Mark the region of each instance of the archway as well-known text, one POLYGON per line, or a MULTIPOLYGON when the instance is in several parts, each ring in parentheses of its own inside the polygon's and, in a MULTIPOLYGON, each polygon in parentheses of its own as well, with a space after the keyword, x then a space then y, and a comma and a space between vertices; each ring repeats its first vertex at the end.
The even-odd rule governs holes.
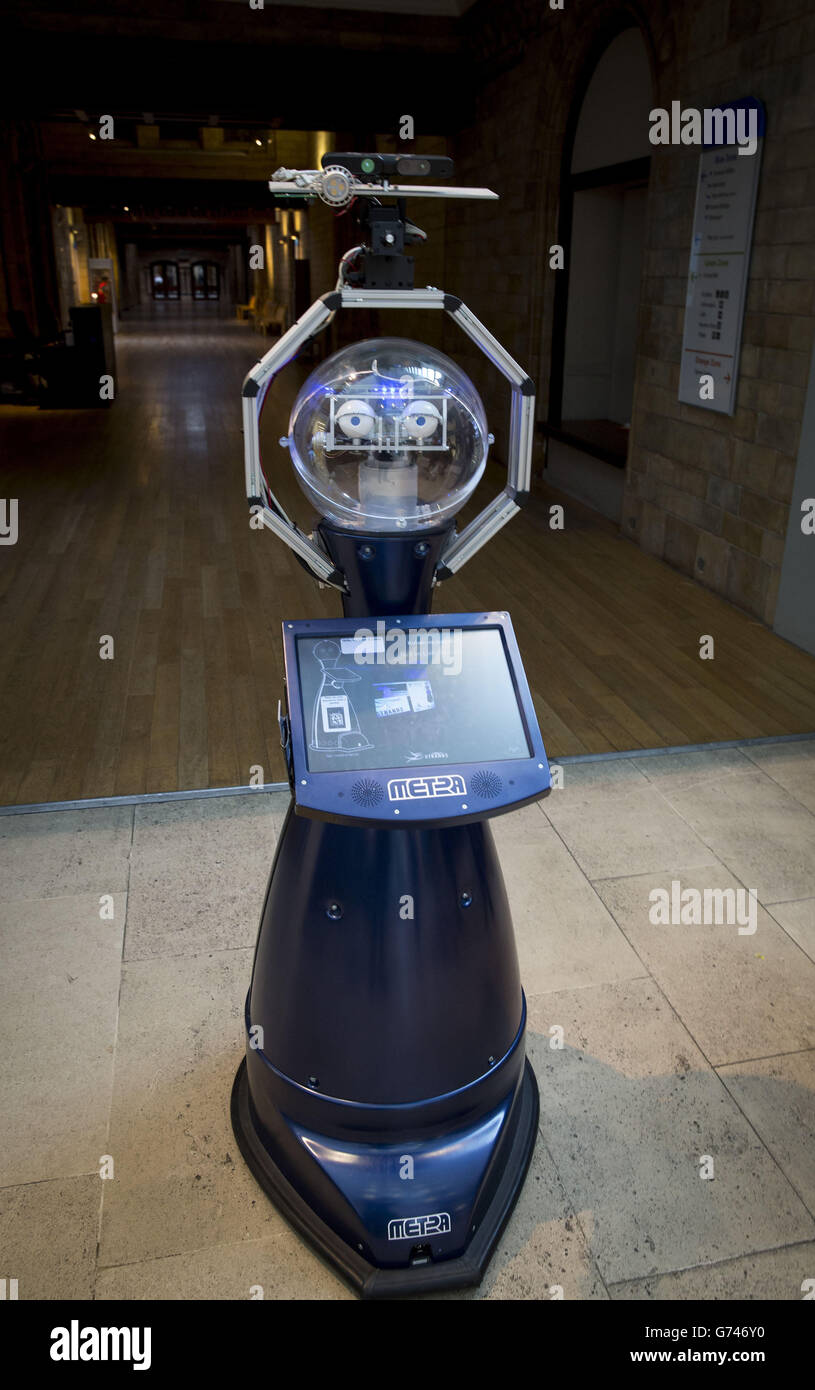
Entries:
POLYGON ((619 521, 634 384, 637 323, 644 246, 650 155, 648 114, 653 105, 651 68, 641 29, 632 24, 611 40, 576 94, 564 147, 559 238, 565 249, 565 265, 555 305, 548 423, 548 480, 579 497, 613 519, 619 521))

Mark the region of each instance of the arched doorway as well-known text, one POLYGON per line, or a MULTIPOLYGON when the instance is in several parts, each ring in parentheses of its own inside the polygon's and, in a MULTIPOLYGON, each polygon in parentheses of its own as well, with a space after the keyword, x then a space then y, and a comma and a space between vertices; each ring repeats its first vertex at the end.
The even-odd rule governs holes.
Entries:
POLYGON ((549 406, 547 471, 549 480, 615 520, 620 520, 634 384, 636 339, 650 163, 649 112, 653 105, 651 66, 640 28, 631 25, 611 40, 577 92, 564 146, 559 239, 565 250, 565 269, 560 273, 555 302, 549 406))

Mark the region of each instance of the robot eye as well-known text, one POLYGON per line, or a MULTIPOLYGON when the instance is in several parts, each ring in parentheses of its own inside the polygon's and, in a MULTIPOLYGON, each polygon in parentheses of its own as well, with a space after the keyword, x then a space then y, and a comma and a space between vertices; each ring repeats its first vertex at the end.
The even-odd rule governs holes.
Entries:
POLYGON ((417 439, 426 439, 434 433, 441 419, 439 410, 430 400, 413 400, 400 422, 401 426, 410 438, 417 439))
POLYGON ((343 434, 349 438, 358 439, 367 437, 373 431, 375 424, 375 417, 370 404, 363 400, 351 399, 342 402, 335 415, 336 422, 343 434))

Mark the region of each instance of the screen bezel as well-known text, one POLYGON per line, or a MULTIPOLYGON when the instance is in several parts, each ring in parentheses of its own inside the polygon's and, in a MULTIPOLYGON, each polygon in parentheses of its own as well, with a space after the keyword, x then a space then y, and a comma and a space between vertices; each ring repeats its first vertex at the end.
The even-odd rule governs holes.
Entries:
POLYGON ((286 621, 282 624, 291 746, 293 789, 296 813, 330 820, 380 826, 406 824, 432 826, 480 820, 544 797, 550 789, 549 767, 515 635, 507 612, 492 612, 320 619, 286 621), (353 635, 363 627, 376 633, 381 622, 387 632, 393 628, 498 630, 519 714, 530 755, 519 758, 449 764, 426 764, 368 769, 342 767, 328 771, 312 771, 308 766, 308 719, 304 711, 297 654, 297 638, 337 638, 353 635), (364 807, 353 802, 352 787, 363 778, 387 785, 393 781, 422 779, 437 774, 466 779, 477 769, 492 770, 502 781, 502 793, 494 800, 477 802, 472 794, 421 797, 394 805, 387 795, 378 805, 364 807))

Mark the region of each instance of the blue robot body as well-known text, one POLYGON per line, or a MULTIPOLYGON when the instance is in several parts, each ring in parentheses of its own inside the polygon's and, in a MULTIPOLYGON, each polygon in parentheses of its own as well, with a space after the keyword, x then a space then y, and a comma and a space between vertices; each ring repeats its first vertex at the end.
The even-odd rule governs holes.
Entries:
MULTIPOLYGON (((537 1132, 539 1101, 534 1075, 525 1055, 526 1013, 509 907, 488 819, 549 793, 549 767, 508 614, 429 615, 435 585, 454 574, 519 510, 530 487, 535 391, 528 376, 459 299, 435 289, 413 290, 413 265, 403 248, 423 235, 381 199, 422 191, 381 182, 385 174, 450 174, 449 161, 333 154, 323 171, 278 171, 269 187, 280 195, 318 196, 334 208, 354 203, 364 242, 342 260, 337 289, 314 303, 246 377, 243 390, 246 489, 253 516, 286 543, 319 581, 340 591, 345 618, 283 623, 287 708, 280 725, 292 796, 267 887, 246 1008, 246 1053, 232 1089, 232 1125, 242 1153, 256 1178, 289 1221, 362 1297, 389 1297, 467 1286, 480 1281, 525 1179, 537 1132), (491 440, 481 399, 462 369, 435 349, 403 339, 377 339, 341 349, 314 371, 297 395, 285 440, 299 483, 320 516, 310 537, 292 522, 274 496, 261 467, 259 419, 265 393, 275 373, 341 309, 423 308, 451 317, 511 385, 507 487, 459 533, 454 519, 483 475, 491 440)), ((458 190, 470 197, 493 198, 489 189, 458 190)))
MULTIPOLYGON (((460 634, 461 650, 451 678, 430 665, 406 668, 412 680, 383 682, 377 665, 368 665, 373 642, 382 658, 388 632, 347 619, 283 624, 289 711, 285 736, 294 794, 268 884, 247 1004, 247 1061, 237 1080, 232 1114, 241 1147, 257 1176, 295 1225, 367 1296, 462 1285, 480 1277, 522 1181, 533 1146, 538 1112, 537 1088, 524 1055, 525 1010, 508 901, 488 817, 548 790, 549 772, 509 620, 501 613, 408 618, 428 651, 446 651, 428 632, 460 634), (482 731, 482 740, 514 756, 488 764, 457 763, 440 771, 429 751, 421 764, 386 766, 392 757, 412 758, 412 735, 399 733, 399 719, 440 718, 433 691, 438 689, 443 719, 459 706, 449 747, 478 747, 478 721, 503 714, 507 729, 482 731), (355 690, 357 730, 366 743, 354 759, 370 764, 364 778, 331 743, 313 736, 329 674, 353 651, 361 664, 340 680, 355 690), (492 632, 491 657, 503 651, 508 666, 501 699, 479 700, 484 661, 468 670, 468 631, 477 644, 492 632), (382 714, 394 698, 398 714, 382 714), (339 1240, 343 1258, 330 1254, 339 1240)), ((403 642, 408 658, 421 643, 403 642)))

